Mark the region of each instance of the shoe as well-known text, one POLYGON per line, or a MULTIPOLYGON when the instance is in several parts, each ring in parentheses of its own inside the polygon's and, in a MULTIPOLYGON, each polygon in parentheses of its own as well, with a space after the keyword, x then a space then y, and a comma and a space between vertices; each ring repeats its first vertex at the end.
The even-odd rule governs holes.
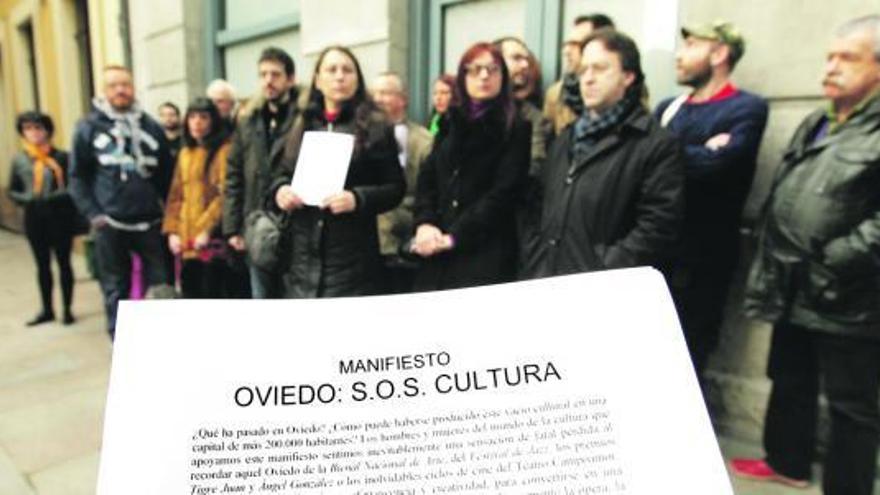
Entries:
POLYGON ((32 319, 25 323, 29 327, 56 320, 53 313, 41 312, 36 316, 32 319))
POLYGON ((70 325, 74 323, 75 323, 76 319, 75 318, 70 311, 65 311, 64 315, 63 316, 62 323, 65 325, 70 325))
POLYGON ((731 460, 730 466, 732 473, 738 477, 757 481, 776 482, 794 488, 803 489, 808 488, 810 484, 809 480, 791 478, 778 473, 762 459, 754 459, 740 458, 731 460))

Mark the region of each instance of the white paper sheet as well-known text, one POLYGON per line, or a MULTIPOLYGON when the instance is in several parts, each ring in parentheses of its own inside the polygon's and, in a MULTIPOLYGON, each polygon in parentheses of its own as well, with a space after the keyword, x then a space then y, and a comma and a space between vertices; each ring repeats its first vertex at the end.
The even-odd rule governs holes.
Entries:
POLYGON ((333 493, 488 493, 728 495, 732 493, 663 276, 650 269, 636 269, 440 293, 330 300, 216 301, 124 301, 120 305, 97 494, 101 495, 333 493))
POLYGON ((321 206, 324 199, 343 190, 354 146, 354 136, 350 134, 320 131, 309 131, 304 133, 302 144, 291 185, 293 189, 303 200, 305 204, 313 206, 321 206))

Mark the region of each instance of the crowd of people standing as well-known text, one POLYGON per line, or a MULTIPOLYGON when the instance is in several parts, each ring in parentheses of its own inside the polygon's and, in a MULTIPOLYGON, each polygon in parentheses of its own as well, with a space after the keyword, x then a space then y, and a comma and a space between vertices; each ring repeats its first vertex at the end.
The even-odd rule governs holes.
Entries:
MULTIPOLYGON (((638 45, 603 14, 578 17, 562 47, 563 74, 543 92, 538 61, 523 40, 511 36, 470 46, 454 72, 433 81, 431 116, 424 126, 406 119, 408 99, 402 75, 387 71, 368 85, 356 56, 345 46, 330 46, 319 53, 309 85, 298 84, 294 60, 282 48, 265 48, 256 64, 260 93, 240 103, 228 82, 216 80, 182 112, 170 101, 157 109, 161 125, 138 105, 130 69, 116 65, 103 69, 103 92, 76 127, 69 155, 52 145, 53 123, 48 115, 26 111, 16 120, 23 147, 13 160, 10 197, 25 210, 25 230, 36 260, 42 307, 29 326, 54 320, 50 259, 53 252, 60 268, 64 324, 74 323, 71 242, 76 233, 92 232, 111 339, 115 335, 117 303, 141 283, 148 297, 221 298, 307 298, 356 296, 450 289, 617 268, 654 266, 667 276, 698 377, 703 375, 709 354, 715 349, 731 282, 740 258, 740 223, 768 116, 767 101, 734 85, 731 75, 745 53, 745 40, 735 26, 724 22, 684 26, 676 60, 677 81, 689 91, 651 107, 638 45), (307 132, 347 133, 354 139, 344 187, 317 204, 307 203, 293 184, 307 132)), ((822 484, 826 494, 871 494, 880 439, 880 167, 880 16, 867 16, 841 26, 828 52, 823 84, 829 107, 810 115, 794 134, 758 222, 755 257, 746 287, 745 312, 775 325, 768 372, 773 384, 765 432, 766 459, 735 459, 733 474, 800 487, 810 483, 820 382, 831 405, 831 436, 822 484)))

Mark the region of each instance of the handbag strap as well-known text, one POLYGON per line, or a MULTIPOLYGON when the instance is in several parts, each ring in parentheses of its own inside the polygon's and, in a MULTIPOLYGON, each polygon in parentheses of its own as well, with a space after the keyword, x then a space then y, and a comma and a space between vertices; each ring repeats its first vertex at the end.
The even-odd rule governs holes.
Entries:
POLYGON ((663 113, 660 121, 661 127, 666 128, 668 125, 691 95, 687 94, 682 94, 673 100, 667 107, 663 113))

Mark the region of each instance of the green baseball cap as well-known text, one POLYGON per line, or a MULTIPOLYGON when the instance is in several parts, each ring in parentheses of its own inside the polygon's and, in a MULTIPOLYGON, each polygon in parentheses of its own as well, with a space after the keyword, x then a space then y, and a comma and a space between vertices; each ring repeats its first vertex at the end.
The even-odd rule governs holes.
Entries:
POLYGON ((731 52, 731 65, 735 65, 745 52, 745 42, 739 30, 732 23, 718 20, 712 23, 687 25, 681 28, 681 33, 684 38, 691 37, 716 41, 720 42, 728 46, 731 52))

